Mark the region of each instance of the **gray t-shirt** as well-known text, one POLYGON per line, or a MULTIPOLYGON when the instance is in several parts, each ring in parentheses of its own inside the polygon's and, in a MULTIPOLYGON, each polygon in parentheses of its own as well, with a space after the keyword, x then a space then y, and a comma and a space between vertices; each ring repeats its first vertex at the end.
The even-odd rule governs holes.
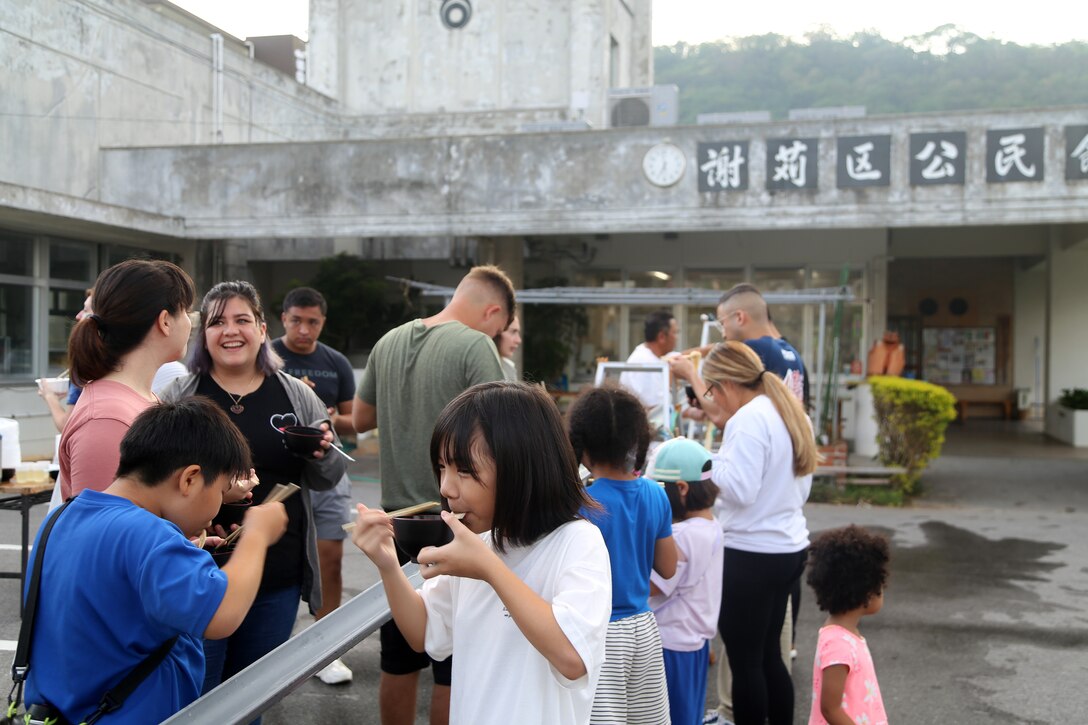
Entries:
POLYGON ((439 498, 439 488, 430 464, 429 447, 434 425, 445 406, 464 390, 479 383, 503 380, 503 371, 494 342, 485 335, 458 322, 448 322, 429 328, 418 319, 391 330, 378 341, 369 358, 356 394, 359 399, 376 408, 379 434, 380 471, 382 493, 381 506, 388 511, 439 498))

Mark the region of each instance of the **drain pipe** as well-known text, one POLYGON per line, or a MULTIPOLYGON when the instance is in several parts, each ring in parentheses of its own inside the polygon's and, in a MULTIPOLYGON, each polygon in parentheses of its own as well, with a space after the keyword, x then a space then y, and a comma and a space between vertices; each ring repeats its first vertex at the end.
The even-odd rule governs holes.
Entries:
POLYGON ((223 73, 224 69, 223 58, 224 47, 223 42, 223 35, 219 33, 213 33, 209 36, 211 41, 212 81, 212 105, 213 127, 213 143, 223 143, 224 139, 223 130, 223 73))

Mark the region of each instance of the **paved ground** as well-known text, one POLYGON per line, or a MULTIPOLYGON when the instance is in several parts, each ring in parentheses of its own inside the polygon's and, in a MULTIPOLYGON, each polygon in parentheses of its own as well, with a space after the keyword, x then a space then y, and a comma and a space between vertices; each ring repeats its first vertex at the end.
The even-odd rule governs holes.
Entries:
MULTIPOLYGON (((892 576, 883 612, 861 623, 874 655, 890 719, 894 723, 1088 723, 1088 537, 1088 454, 1048 442, 1032 427, 973 421, 965 428, 952 428, 944 454, 927 475, 925 500, 907 509, 810 505, 806 511, 813 531, 853 522, 876 528, 892 537, 892 576)), ((342 722, 377 723, 377 647, 369 639, 344 657, 357 676, 352 684, 332 687, 311 680, 264 716, 268 725, 342 722)), ((816 632, 823 618, 806 590, 801 610, 795 675, 798 697, 796 723, 806 722, 810 698, 811 664, 816 632)), ((344 563, 348 597, 371 585, 374 571, 362 554, 349 545, 344 563)), ((15 640, 19 628, 15 582, 0 583, 0 639, 15 640)), ((353 469, 357 499, 369 503, 377 499, 376 461, 363 459, 353 469)), ((9 513, 0 518, 0 545, 17 543, 18 515, 9 513)), ((0 550, 0 567, 18 567, 17 553, 0 550)), ((299 627, 309 626, 309 618, 300 615, 299 627)), ((45 507, 35 510, 35 528, 45 507)))

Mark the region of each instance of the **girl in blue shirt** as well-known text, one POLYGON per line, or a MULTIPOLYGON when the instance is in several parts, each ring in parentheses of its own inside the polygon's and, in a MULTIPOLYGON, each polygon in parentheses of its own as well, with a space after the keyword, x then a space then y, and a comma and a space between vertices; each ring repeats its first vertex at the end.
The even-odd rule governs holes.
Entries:
POLYGON ((606 656, 593 705, 591 723, 657 724, 670 722, 661 642, 656 622, 648 603, 651 569, 667 579, 674 576, 679 555, 672 537, 670 504, 662 486, 641 476, 651 436, 650 424, 641 401, 621 387, 608 385, 587 391, 574 402, 568 416, 569 434, 576 456, 595 478, 587 493, 601 505, 603 511, 586 511, 586 517, 600 528, 609 552, 613 586, 612 609, 606 641, 606 656))

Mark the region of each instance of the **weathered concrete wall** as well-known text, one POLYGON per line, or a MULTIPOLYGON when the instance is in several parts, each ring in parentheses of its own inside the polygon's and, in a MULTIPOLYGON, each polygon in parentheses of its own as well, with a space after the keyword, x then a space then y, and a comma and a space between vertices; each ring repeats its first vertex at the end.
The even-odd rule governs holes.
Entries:
POLYGON ((471 19, 461 28, 447 28, 440 20, 441 3, 427 0, 311 0, 308 84, 341 100, 346 114, 390 115, 500 112, 506 119, 506 130, 515 130, 520 123, 585 118, 596 127, 603 127, 609 58, 609 34, 618 40, 623 55, 622 86, 649 83, 649 8, 646 2, 628 3, 623 0, 501 0, 474 4, 471 19))
MULTIPOLYGON (((113 146, 209 144, 215 141, 210 26, 188 21, 136 0, 33 0, 0 0, 0 62, 5 116, 0 121, 0 149, 4 150, 0 181, 63 193, 75 197, 98 199, 99 148, 113 146)), ((230 142, 312 139, 340 136, 335 103, 276 70, 250 59, 246 48, 234 38, 225 41, 223 85, 223 140, 230 142)))
POLYGON ((920 227, 1088 222, 1088 181, 1065 181, 1064 127, 1081 121, 1088 108, 1040 111, 908 116, 814 122, 784 122, 743 126, 624 129, 588 132, 265 145, 106 150, 102 160, 102 197, 112 203, 185 218, 189 235, 212 237, 385 236, 446 235, 450 236, 713 230, 920 227), (1045 127, 1045 180, 1033 183, 986 183, 986 130, 1030 126, 1045 127), (964 185, 911 186, 908 179, 909 133, 936 129, 964 130, 967 137, 967 171, 964 185), (836 137, 887 134, 891 135, 891 185, 856 189, 836 187, 836 137), (699 193, 694 159, 698 142, 750 138, 750 188, 745 192, 699 193), (790 136, 819 138, 818 188, 794 191, 766 190, 766 139, 790 136), (667 139, 688 157, 682 180, 666 189, 654 186, 642 175, 642 158, 652 146, 667 139))
MULTIPOLYGON (((1047 329, 1048 349, 1045 358, 1047 367, 1046 384, 1046 402, 1052 407, 1063 389, 1088 388, 1088 375, 1084 363, 1088 353, 1088 327, 1084 323, 1084 315, 1088 305, 1088 286, 1084 283, 1088 275, 1088 227, 1081 225, 1076 227, 1052 228, 1049 241, 1048 272, 1048 312, 1047 329)), ((1053 423, 1048 420, 1048 428, 1053 429, 1053 423)))

